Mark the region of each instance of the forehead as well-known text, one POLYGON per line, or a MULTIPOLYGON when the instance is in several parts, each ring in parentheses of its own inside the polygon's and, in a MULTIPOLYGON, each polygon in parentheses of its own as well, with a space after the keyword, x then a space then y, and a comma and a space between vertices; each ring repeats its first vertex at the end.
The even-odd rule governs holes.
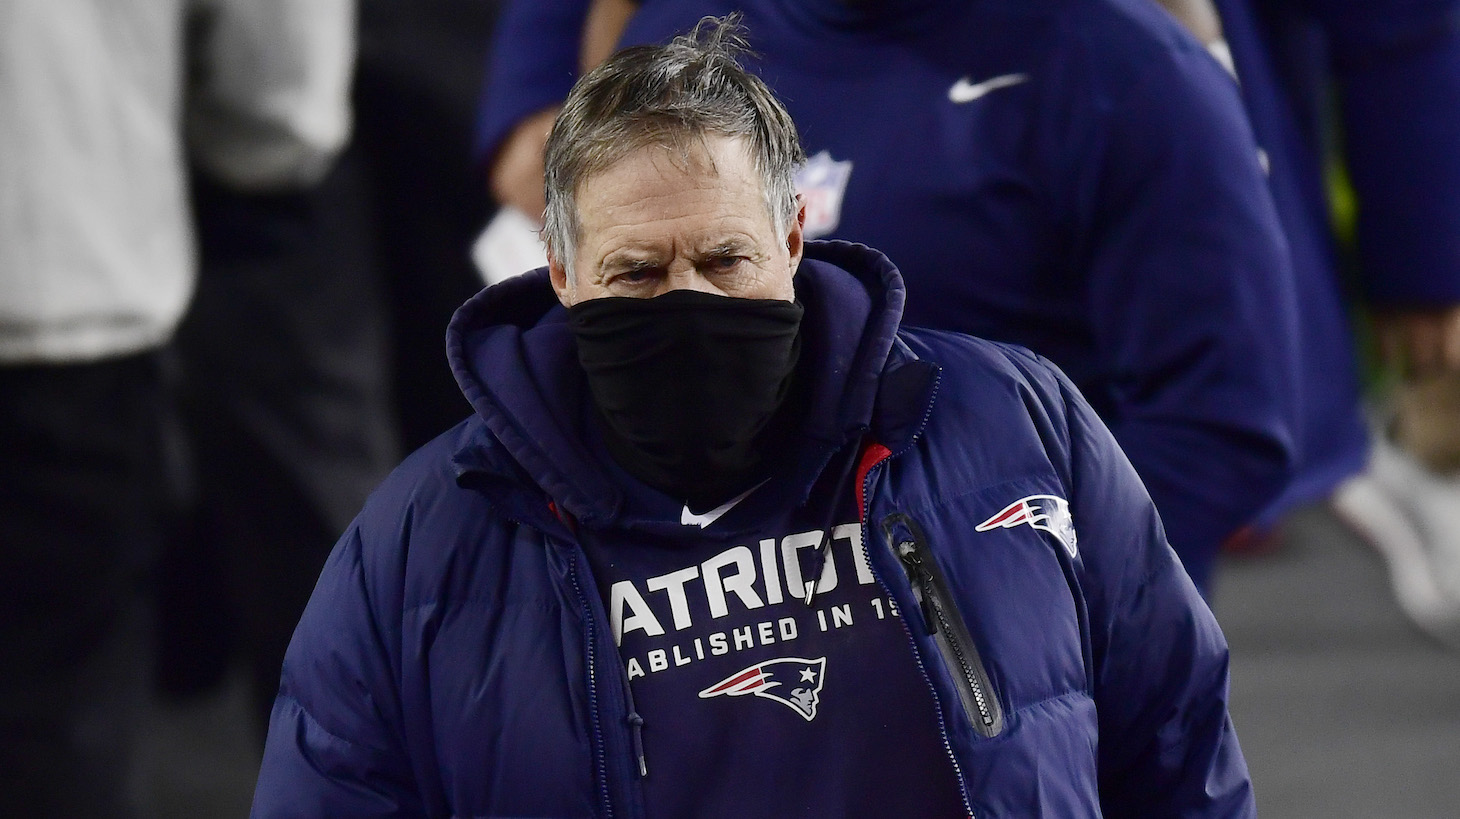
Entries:
POLYGON ((715 223, 765 222, 768 229, 770 220, 762 182, 743 140, 720 136, 708 136, 689 141, 685 150, 657 145, 636 149, 604 169, 584 179, 577 191, 578 216, 583 238, 588 241, 605 231, 676 226, 681 230, 708 229, 715 223))

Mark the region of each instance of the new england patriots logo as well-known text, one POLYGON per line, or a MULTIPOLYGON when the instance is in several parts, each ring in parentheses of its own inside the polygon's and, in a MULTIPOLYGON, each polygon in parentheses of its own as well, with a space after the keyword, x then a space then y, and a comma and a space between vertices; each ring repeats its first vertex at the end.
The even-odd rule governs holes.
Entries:
POLYGON ((784 658, 767 661, 747 668, 700 692, 698 696, 706 699, 724 695, 734 697, 749 694, 776 701, 790 708, 809 722, 815 718, 823 684, 826 661, 824 657, 813 660, 798 658, 784 658))
POLYGON ((1010 504, 993 516, 976 526, 975 531, 982 532, 998 528, 1010 528, 1023 524, 1051 533, 1058 539, 1072 559, 1077 556, 1077 538, 1068 502, 1062 498, 1050 495, 1031 495, 1010 504))
POLYGON ((795 178, 795 185, 805 207, 805 222, 803 230, 805 238, 817 238, 832 233, 839 223, 843 199, 853 166, 851 160, 835 161, 828 152, 823 150, 810 158, 798 171, 795 178))

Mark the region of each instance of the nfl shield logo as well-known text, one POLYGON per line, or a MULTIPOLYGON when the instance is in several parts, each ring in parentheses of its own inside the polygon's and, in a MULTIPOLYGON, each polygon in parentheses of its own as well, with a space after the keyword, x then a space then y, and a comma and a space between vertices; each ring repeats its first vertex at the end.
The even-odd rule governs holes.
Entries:
POLYGON ((795 183, 806 210, 804 236, 808 239, 818 238, 832 233, 839 223, 843 197, 852 169, 852 161, 835 161, 824 149, 809 159, 796 175, 795 183))

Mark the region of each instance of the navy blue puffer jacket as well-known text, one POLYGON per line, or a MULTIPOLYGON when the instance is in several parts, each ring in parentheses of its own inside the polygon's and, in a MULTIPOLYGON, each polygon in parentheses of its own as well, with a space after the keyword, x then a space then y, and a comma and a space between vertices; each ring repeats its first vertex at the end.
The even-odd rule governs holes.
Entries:
MULTIPOLYGON (((825 465, 856 458, 863 541, 873 573, 901 610, 944 619, 942 629, 911 628, 969 811, 977 817, 1237 817, 1255 814, 1246 768, 1227 714, 1227 649, 1219 628, 1169 548, 1147 493, 1104 426, 1055 367, 1022 350, 949 333, 900 329, 902 279, 885 257, 857 245, 812 242, 797 277, 797 295, 806 306, 802 360, 817 385, 817 409, 768 490, 745 503, 807 503, 825 465), (985 525, 1003 510, 1014 525, 985 525)), ((408 458, 377 492, 333 552, 287 654, 254 804, 254 817, 636 817, 644 814, 623 669, 577 531, 607 533, 677 526, 679 522, 632 519, 608 469, 570 434, 584 396, 560 310, 542 272, 487 289, 459 311, 448 341, 452 363, 478 414, 408 458)))

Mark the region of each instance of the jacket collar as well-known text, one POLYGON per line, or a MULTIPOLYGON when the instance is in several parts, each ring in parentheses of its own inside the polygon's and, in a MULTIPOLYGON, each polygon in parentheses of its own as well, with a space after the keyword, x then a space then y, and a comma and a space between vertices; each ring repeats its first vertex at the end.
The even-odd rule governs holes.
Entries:
MULTIPOLYGON (((456 454, 457 473, 491 495, 504 512, 542 524, 547 514, 543 494, 579 525, 684 532, 678 521, 638 519, 626 512, 625 495, 613 469, 584 444, 587 393, 566 313, 553 295, 545 269, 539 269, 482 291, 456 312, 447 334, 448 358, 461 388, 485 427, 485 433, 469 437, 456 454)), ((863 246, 839 241, 809 242, 796 279, 797 296, 805 306, 801 377, 807 378, 808 410, 799 438, 760 497, 783 505, 789 496, 804 504, 817 478, 837 452, 867 431, 895 453, 919 432, 931 399, 935 368, 920 362, 896 338, 905 296, 900 273, 883 255, 863 246)))

